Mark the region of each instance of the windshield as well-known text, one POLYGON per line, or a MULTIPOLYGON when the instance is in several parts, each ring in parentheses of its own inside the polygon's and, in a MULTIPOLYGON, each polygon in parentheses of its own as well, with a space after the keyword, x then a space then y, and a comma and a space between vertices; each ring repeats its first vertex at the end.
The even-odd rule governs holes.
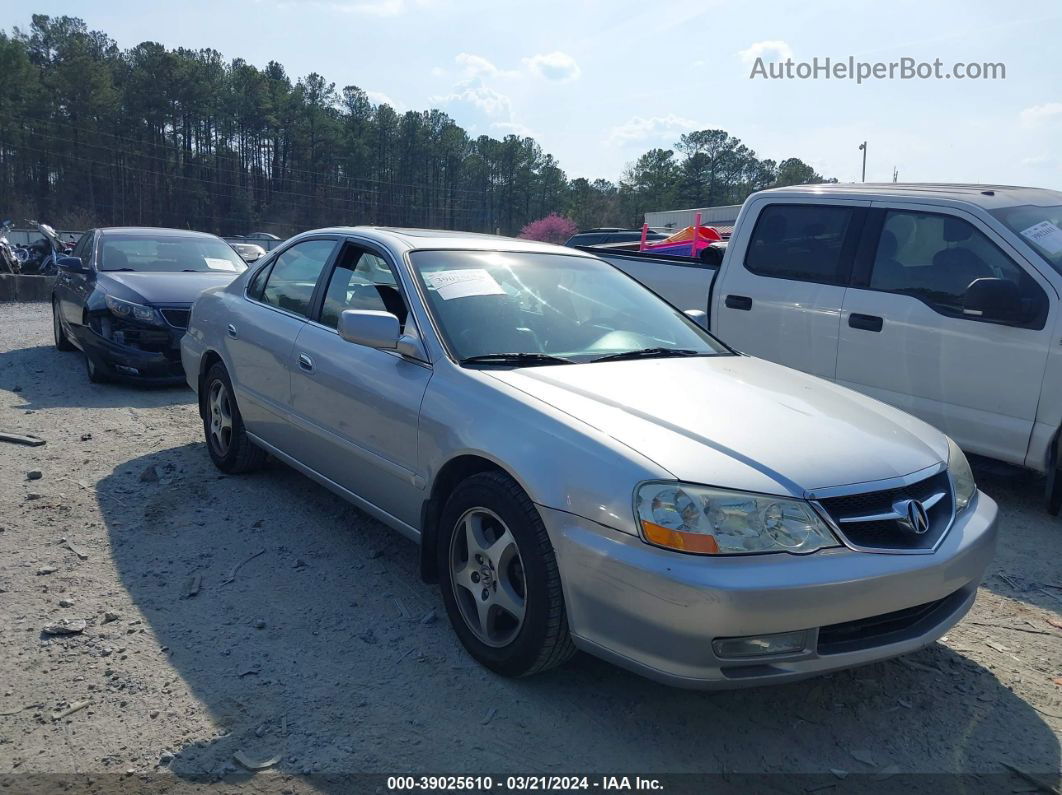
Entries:
POLYGON ((451 351, 460 360, 502 354, 525 354, 520 364, 550 364, 555 359, 581 362, 638 351, 652 355, 665 355, 671 350, 687 355, 709 355, 730 352, 685 315, 606 262, 593 258, 552 254, 467 251, 415 251, 409 257, 427 293, 429 306, 451 351))
POLYGON ((99 267, 100 271, 187 272, 223 272, 238 273, 246 270, 246 265, 227 243, 215 238, 169 235, 104 235, 102 239, 99 267))
POLYGON ((1055 270, 1062 273, 1062 205, 1046 206, 1024 205, 990 210, 991 214, 1017 234, 1045 260, 1055 270))

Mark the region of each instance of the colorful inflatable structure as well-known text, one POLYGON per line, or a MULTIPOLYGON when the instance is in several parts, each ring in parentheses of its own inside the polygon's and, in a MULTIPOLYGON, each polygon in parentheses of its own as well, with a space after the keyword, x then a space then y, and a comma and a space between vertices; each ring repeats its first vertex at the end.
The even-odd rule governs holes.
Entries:
POLYGON ((685 227, 663 240, 647 242, 648 225, 643 225, 642 238, 639 250, 648 252, 678 256, 698 257, 701 250, 713 243, 721 241, 722 237, 715 228, 702 225, 700 213, 697 213, 694 226, 685 227))

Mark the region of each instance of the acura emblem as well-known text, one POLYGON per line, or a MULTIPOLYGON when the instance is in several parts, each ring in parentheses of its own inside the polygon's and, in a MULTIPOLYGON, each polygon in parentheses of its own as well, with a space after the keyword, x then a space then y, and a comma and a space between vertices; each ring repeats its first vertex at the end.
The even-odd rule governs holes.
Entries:
POLYGON ((910 499, 896 504, 895 509, 903 518, 900 522, 917 535, 924 535, 929 529, 930 522, 926 509, 920 500, 910 499))

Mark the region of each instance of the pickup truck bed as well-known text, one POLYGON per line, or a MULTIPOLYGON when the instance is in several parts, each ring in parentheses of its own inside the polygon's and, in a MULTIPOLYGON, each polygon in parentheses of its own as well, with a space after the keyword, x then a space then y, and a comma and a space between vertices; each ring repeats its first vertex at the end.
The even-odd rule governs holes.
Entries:
POLYGON ((710 313, 711 288, 719 268, 694 258, 633 251, 625 251, 604 247, 587 246, 576 248, 605 260, 637 280, 676 307, 684 311, 693 309, 710 313))

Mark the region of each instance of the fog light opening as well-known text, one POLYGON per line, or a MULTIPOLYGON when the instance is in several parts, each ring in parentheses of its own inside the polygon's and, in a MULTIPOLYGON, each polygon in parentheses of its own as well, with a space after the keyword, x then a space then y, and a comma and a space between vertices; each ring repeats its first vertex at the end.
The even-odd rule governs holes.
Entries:
POLYGON ((139 375, 139 370, 136 368, 117 364, 113 366, 117 372, 127 375, 130 375, 134 376, 139 375))
POLYGON ((808 630, 757 636, 751 636, 715 639, 712 644, 716 656, 721 659, 740 659, 784 655, 804 652, 808 647, 808 630))

